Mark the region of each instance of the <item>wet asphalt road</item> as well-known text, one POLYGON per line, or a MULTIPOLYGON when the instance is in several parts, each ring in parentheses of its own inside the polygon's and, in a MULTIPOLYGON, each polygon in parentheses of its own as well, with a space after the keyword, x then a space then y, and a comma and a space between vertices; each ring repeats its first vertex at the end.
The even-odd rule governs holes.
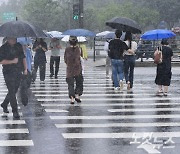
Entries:
MULTIPOLYGON (((22 106, 19 99, 19 103, 21 116, 21 120, 12 120, 11 112, 7 118, 0 117, 0 154, 85 154, 143 154, 150 153, 175 154, 179 154, 180 146, 180 106, 179 102, 180 84, 179 77, 180 67, 173 68, 172 84, 170 88, 168 97, 157 97, 155 94, 157 89, 154 83, 155 73, 156 68, 152 67, 135 69, 135 80, 133 92, 127 92, 126 86, 122 92, 113 90, 111 79, 106 78, 104 68, 92 67, 87 64, 84 77, 84 93, 81 104, 70 105, 69 99, 67 93, 67 85, 65 81, 65 66, 62 62, 58 80, 49 78, 49 71, 47 71, 46 81, 42 84, 38 78, 29 91, 29 104, 26 108, 22 106)), ((0 76, 0 98, 2 102, 5 96, 6 90, 3 80, 2 73, 0 76)))

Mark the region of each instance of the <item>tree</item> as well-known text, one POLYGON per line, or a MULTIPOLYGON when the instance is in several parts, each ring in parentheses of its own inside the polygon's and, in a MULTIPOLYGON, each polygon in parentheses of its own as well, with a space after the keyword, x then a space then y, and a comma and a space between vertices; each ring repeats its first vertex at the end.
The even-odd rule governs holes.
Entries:
POLYGON ((24 18, 35 25, 39 26, 40 27, 44 30, 51 30, 52 28, 57 29, 59 28, 57 27, 60 22, 61 24, 60 19, 62 12, 59 7, 58 8, 57 2, 53 2, 52 0, 30 0, 32 1, 28 1, 24 7, 24 11, 22 13, 24 18))
POLYGON ((152 8, 156 10, 158 12, 159 12, 160 17, 160 21, 164 21, 168 24, 168 28, 172 28, 176 22, 178 22, 180 19, 180 11, 179 11, 180 9, 179 0, 154 0, 148 1, 150 0, 145 0, 146 4, 150 9, 152 8))

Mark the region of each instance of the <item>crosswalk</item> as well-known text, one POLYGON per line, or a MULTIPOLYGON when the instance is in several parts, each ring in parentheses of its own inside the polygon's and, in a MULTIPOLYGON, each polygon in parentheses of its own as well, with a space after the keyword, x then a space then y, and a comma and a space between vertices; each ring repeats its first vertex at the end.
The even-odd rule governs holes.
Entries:
MULTIPOLYGON (((30 147, 34 146, 34 144, 30 136, 30 133, 27 127, 26 121, 23 119, 23 115, 19 106, 20 115, 22 118, 22 120, 13 120, 13 117, 10 106, 8 108, 10 112, 8 115, 8 117, 4 117, 2 113, 2 109, 0 106, 0 114, 1 112, 0 120, 0 153, 3 153, 1 150, 2 147, 30 147)), ((4 99, 7 93, 7 89, 4 82, 2 72, 0 74, 0 82, 1 80, 0 87, 0 101, 1 103, 4 99)))
MULTIPOLYGON (((167 97, 159 97, 155 95, 156 92, 153 78, 149 78, 144 80, 140 77, 135 79, 135 82, 133 92, 127 92, 126 88, 125 86, 123 91, 114 91, 111 79, 106 78, 104 69, 98 68, 86 67, 84 78, 84 93, 81 98, 83 103, 79 104, 71 105, 68 96, 68 92, 67 85, 65 81, 65 67, 61 67, 58 79, 53 79, 47 78, 45 83, 41 83, 38 77, 36 82, 32 85, 31 89, 38 102, 42 105, 55 126, 60 131, 62 136, 65 140, 80 139, 93 139, 94 145, 98 144, 98 139, 110 140, 115 139, 124 139, 128 140, 128 146, 135 145, 137 153, 139 149, 143 150, 143 153, 160 153, 165 149, 168 151, 175 147, 175 140, 180 137, 180 133, 178 129, 180 126, 179 118, 180 119, 179 97, 175 94, 178 88, 174 87, 174 93, 171 92, 167 97)), ((88 143, 92 145, 92 142, 88 143)))
MULTIPOLYGON (((171 150, 176 148, 177 143, 179 143, 180 133, 179 129, 180 125, 180 104, 178 95, 180 91, 179 87, 174 86, 178 81, 177 77, 173 78, 171 91, 167 97, 159 97, 155 95, 156 91, 152 75, 151 77, 144 78, 140 75, 136 74, 134 88, 132 92, 128 92, 125 84, 123 91, 114 91, 111 79, 105 77, 105 69, 96 67, 86 66, 84 77, 84 92, 81 98, 83 103, 71 105, 68 96, 68 87, 65 79, 66 75, 65 69, 65 65, 61 63, 60 72, 58 78, 59 79, 49 78, 49 68, 47 65, 46 82, 40 82, 38 74, 37 80, 31 86, 30 90, 32 91, 34 98, 42 107, 48 116, 49 120, 61 135, 59 138, 63 138, 64 143, 74 141, 79 142, 83 142, 82 149, 90 148, 94 148, 93 153, 104 154, 109 154, 112 149, 116 153, 122 153, 116 146, 122 147, 124 143, 128 147, 129 151, 134 151, 137 153, 165 153, 169 154, 171 150), (101 146, 100 150, 97 146, 101 146), (107 148, 110 150, 103 150, 107 148)), ((7 118, 0 117, 0 154, 1 152, 1 147, 34 147, 33 137, 28 129, 26 119, 23 118, 23 114, 20 106, 19 108, 21 116, 21 120, 13 120, 11 112, 7 118)), ((0 99, 2 103, 7 91, 6 87, 4 83, 2 73, 0 76, 0 99)), ((37 119, 34 117, 27 117, 32 118, 37 119)), ((0 111, 2 114, 2 108, 0 111)), ((87 153, 83 151, 82 153, 87 153)))

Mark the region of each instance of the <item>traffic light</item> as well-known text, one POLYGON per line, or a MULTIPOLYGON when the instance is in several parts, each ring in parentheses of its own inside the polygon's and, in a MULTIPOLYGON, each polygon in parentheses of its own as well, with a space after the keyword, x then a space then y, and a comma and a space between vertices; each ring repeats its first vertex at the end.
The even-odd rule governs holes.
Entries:
POLYGON ((74 20, 78 20, 79 18, 80 10, 79 3, 75 4, 73 4, 73 18, 74 20))

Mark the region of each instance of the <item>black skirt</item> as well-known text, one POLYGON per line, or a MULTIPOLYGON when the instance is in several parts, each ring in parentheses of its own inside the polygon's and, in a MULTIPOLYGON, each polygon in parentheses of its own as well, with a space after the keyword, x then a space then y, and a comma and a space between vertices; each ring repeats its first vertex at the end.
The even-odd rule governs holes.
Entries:
POLYGON ((171 70, 171 63, 169 63, 163 62, 162 64, 158 64, 157 67, 157 71, 156 75, 155 82, 157 85, 170 86, 172 73, 171 70))

